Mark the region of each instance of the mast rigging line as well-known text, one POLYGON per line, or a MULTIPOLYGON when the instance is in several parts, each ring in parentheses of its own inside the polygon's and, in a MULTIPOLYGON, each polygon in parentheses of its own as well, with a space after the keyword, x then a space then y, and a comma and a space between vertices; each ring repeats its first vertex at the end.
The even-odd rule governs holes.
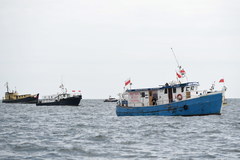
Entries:
POLYGON ((179 69, 180 67, 180 66, 176 56, 174 50, 173 52, 173 48, 171 48, 173 54, 175 59, 178 66, 179 69))

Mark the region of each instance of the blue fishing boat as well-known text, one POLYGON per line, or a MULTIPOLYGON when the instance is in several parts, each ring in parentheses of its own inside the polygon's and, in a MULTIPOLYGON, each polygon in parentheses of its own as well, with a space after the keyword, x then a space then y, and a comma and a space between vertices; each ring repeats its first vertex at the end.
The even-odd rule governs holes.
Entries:
POLYGON ((173 81, 164 85, 157 87, 153 88, 131 89, 131 82, 125 83, 125 87, 130 84, 130 89, 126 89, 120 96, 118 103, 116 107, 116 112, 117 116, 190 116, 213 115, 220 115, 221 113, 222 104, 224 99, 224 92, 227 90, 215 91, 213 85, 210 90, 198 90, 199 82, 189 82, 185 71, 179 64, 173 51, 173 53, 178 65, 178 71, 176 71, 177 81, 173 81))
POLYGON ((160 116, 189 116, 212 115, 221 115, 222 99, 222 92, 213 91, 215 92, 207 91, 198 91, 197 88, 200 84, 197 82, 186 82, 188 83, 176 84, 167 84, 163 86, 155 88, 133 89, 126 90, 126 92, 121 95, 123 99, 120 99, 116 108, 116 114, 119 116, 149 116, 153 115, 160 116))

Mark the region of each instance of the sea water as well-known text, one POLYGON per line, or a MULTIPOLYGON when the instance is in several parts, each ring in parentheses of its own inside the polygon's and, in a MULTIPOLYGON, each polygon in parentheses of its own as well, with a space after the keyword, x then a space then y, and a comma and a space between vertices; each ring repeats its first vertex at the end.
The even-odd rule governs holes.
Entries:
POLYGON ((79 106, 38 106, 31 104, 4 104, 0 102, 0 159, 20 160, 25 159, 43 160, 62 159, 74 160, 85 159, 169 159, 173 160, 192 159, 225 159, 229 160, 240 159, 240 99, 228 99, 228 105, 222 107, 222 115, 186 117, 164 117, 160 116, 138 117, 116 117, 115 108, 116 103, 104 103, 103 100, 83 100, 79 106))

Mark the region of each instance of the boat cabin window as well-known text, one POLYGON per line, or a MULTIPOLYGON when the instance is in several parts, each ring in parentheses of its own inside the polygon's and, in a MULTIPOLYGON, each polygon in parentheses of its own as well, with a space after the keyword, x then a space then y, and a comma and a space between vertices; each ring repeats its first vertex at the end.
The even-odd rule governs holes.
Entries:
POLYGON ((157 101, 158 99, 158 94, 156 93, 154 93, 153 96, 157 101))
POLYGON ((190 91, 190 87, 186 87, 186 91, 190 91))
POLYGON ((176 88, 173 88, 173 93, 176 93, 176 88))
POLYGON ((194 90, 194 86, 193 87, 192 85, 191 90, 194 90))
POLYGON ((181 92, 184 92, 184 87, 181 87, 181 92))
POLYGON ((145 98, 148 98, 148 93, 145 93, 145 98))
POLYGON ((141 97, 145 97, 145 92, 141 92, 141 97))
POLYGON ((167 94, 167 88, 165 88, 164 93, 165 94, 167 94))

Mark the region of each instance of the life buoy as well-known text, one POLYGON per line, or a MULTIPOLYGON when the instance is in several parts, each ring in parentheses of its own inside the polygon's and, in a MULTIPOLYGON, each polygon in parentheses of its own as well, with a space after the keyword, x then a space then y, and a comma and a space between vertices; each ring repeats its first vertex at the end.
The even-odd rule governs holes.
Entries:
POLYGON ((178 94, 177 97, 178 100, 182 100, 183 98, 184 97, 180 94, 178 94))

